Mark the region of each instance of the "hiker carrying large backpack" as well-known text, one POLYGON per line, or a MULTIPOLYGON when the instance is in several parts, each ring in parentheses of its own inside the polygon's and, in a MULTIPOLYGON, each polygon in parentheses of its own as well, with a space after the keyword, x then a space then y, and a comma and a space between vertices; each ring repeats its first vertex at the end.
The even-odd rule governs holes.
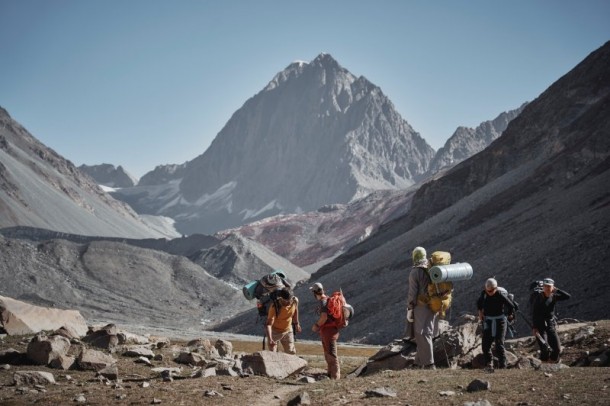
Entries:
MULTIPOLYGON (((258 316, 257 320, 267 320, 269 309, 273 305, 279 315, 280 311, 280 304, 278 298, 278 291, 282 289, 291 289, 292 287, 288 281, 285 274, 279 269, 243 286, 242 291, 247 300, 257 299, 256 305, 258 310, 258 316)), ((266 345, 265 343, 267 334, 265 329, 262 342, 262 349, 265 350, 266 345)), ((297 327, 293 325, 293 330, 297 327)))
POLYGON ((294 296, 291 290, 287 288, 283 288, 276 291, 277 301, 279 306, 269 306, 266 325, 266 331, 270 351, 277 351, 277 343, 281 342, 285 353, 292 354, 296 354, 294 335, 297 332, 301 332, 301 327, 299 321, 298 297, 294 296))
POLYGON ((429 306, 428 286, 432 283, 428 272, 429 264, 426 251, 423 247, 416 247, 412 252, 411 256, 413 265, 409 274, 409 279, 407 303, 407 338, 410 339, 414 338, 417 346, 415 360, 415 364, 423 368, 435 369, 433 353, 433 338, 438 328, 438 313, 431 310, 429 306))
POLYGON ((335 292, 329 297, 325 294, 324 289, 321 283, 317 282, 309 288, 312 292, 318 302, 318 310, 319 318, 312 327, 312 331, 320 334, 322 344, 327 365, 327 370, 328 374, 331 379, 340 379, 340 365, 337 350, 337 343, 340 329, 348 325, 348 319, 353 316, 353 308, 347 304, 343 295, 342 291, 335 292))

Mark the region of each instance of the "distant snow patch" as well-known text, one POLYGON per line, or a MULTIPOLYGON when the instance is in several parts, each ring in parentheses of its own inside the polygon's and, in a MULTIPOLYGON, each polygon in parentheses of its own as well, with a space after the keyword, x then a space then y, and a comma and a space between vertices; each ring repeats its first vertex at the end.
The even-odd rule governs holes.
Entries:
POLYGON ((121 188, 116 188, 103 185, 100 184, 98 185, 104 192, 109 193, 114 192, 120 189, 121 188))
POLYGON ((250 210, 246 209, 241 211, 240 214, 243 214, 243 219, 245 220, 249 218, 255 217, 263 213, 271 210, 275 208, 282 210, 280 209, 282 209, 281 205, 277 204, 277 200, 274 199, 266 205, 258 210, 250 210))

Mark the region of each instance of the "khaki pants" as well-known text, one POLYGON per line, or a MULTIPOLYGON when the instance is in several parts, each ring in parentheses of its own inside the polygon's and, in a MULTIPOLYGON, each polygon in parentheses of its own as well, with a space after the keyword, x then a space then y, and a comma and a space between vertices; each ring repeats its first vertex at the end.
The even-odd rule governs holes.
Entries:
POLYGON ((294 337, 292 329, 287 332, 278 332, 272 329, 272 338, 275 343, 274 345, 269 344, 269 350, 275 352, 279 349, 277 343, 281 342, 283 348, 285 353, 292 354, 296 354, 296 350, 294 342, 294 337))
POLYGON ((337 341, 339 337, 339 330, 335 327, 323 327, 320 331, 321 339, 324 351, 324 354, 327 365, 327 371, 331 379, 340 379, 340 364, 337 351, 337 341))

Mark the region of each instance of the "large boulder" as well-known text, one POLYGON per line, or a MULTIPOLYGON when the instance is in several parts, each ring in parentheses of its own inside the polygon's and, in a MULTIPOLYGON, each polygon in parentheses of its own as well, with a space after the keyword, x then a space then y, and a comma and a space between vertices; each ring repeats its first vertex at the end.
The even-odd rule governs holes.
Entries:
POLYGON ((48 337, 42 334, 37 334, 30 342, 27 347, 27 355, 28 359, 39 365, 49 365, 54 360, 67 355, 71 345, 70 341, 65 337, 58 335, 48 337))
MULTIPOLYGON (((461 366, 469 360, 480 351, 481 338, 477 333, 478 322, 475 317, 467 313, 459 317, 455 326, 445 325, 440 335, 435 337, 433 346, 435 363, 438 366, 448 366, 452 367, 461 366)), ((369 375, 384 370, 400 370, 414 366, 414 359, 416 351, 416 346, 414 342, 404 339, 397 339, 381 349, 368 360, 366 364, 361 366, 356 376, 369 375)))
POLYGON ((0 296, 0 326, 10 335, 21 335, 36 334, 42 331, 53 331, 63 327, 67 330, 76 334, 80 337, 85 335, 88 329, 85 319, 77 310, 65 310, 41 307, 22 302, 8 297, 0 296))
POLYGON ((242 356, 242 368, 251 368, 254 374, 279 379, 283 379, 302 370, 307 366, 307 362, 298 356, 279 352, 264 351, 242 356))

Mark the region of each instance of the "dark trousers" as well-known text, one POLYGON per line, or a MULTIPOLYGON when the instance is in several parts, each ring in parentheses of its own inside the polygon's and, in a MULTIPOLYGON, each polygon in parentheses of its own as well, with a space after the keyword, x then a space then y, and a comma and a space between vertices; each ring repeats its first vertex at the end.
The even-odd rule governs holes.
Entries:
POLYGON ((331 327, 323 326, 320 331, 321 340, 327 365, 327 371, 331 379, 340 379, 340 364, 337 349, 337 341, 339 337, 339 330, 335 327, 331 327))
POLYGON ((558 335, 556 331, 556 323, 554 319, 549 319, 545 321, 545 325, 544 329, 539 329, 539 332, 542 337, 548 344, 551 348, 551 352, 549 352, 546 346, 539 342, 539 345, 541 353, 541 357, 540 357, 542 361, 548 361, 549 359, 554 362, 558 361, 560 353, 560 341, 558 335))
POLYGON ((493 359, 492 355, 491 346, 495 341, 495 349, 498 356, 499 367, 506 367, 505 341, 505 337, 507 329, 507 324, 506 319, 496 320, 496 333, 495 338, 492 333, 492 322, 487 320, 485 321, 482 340, 482 349, 486 365, 491 364, 493 359))

